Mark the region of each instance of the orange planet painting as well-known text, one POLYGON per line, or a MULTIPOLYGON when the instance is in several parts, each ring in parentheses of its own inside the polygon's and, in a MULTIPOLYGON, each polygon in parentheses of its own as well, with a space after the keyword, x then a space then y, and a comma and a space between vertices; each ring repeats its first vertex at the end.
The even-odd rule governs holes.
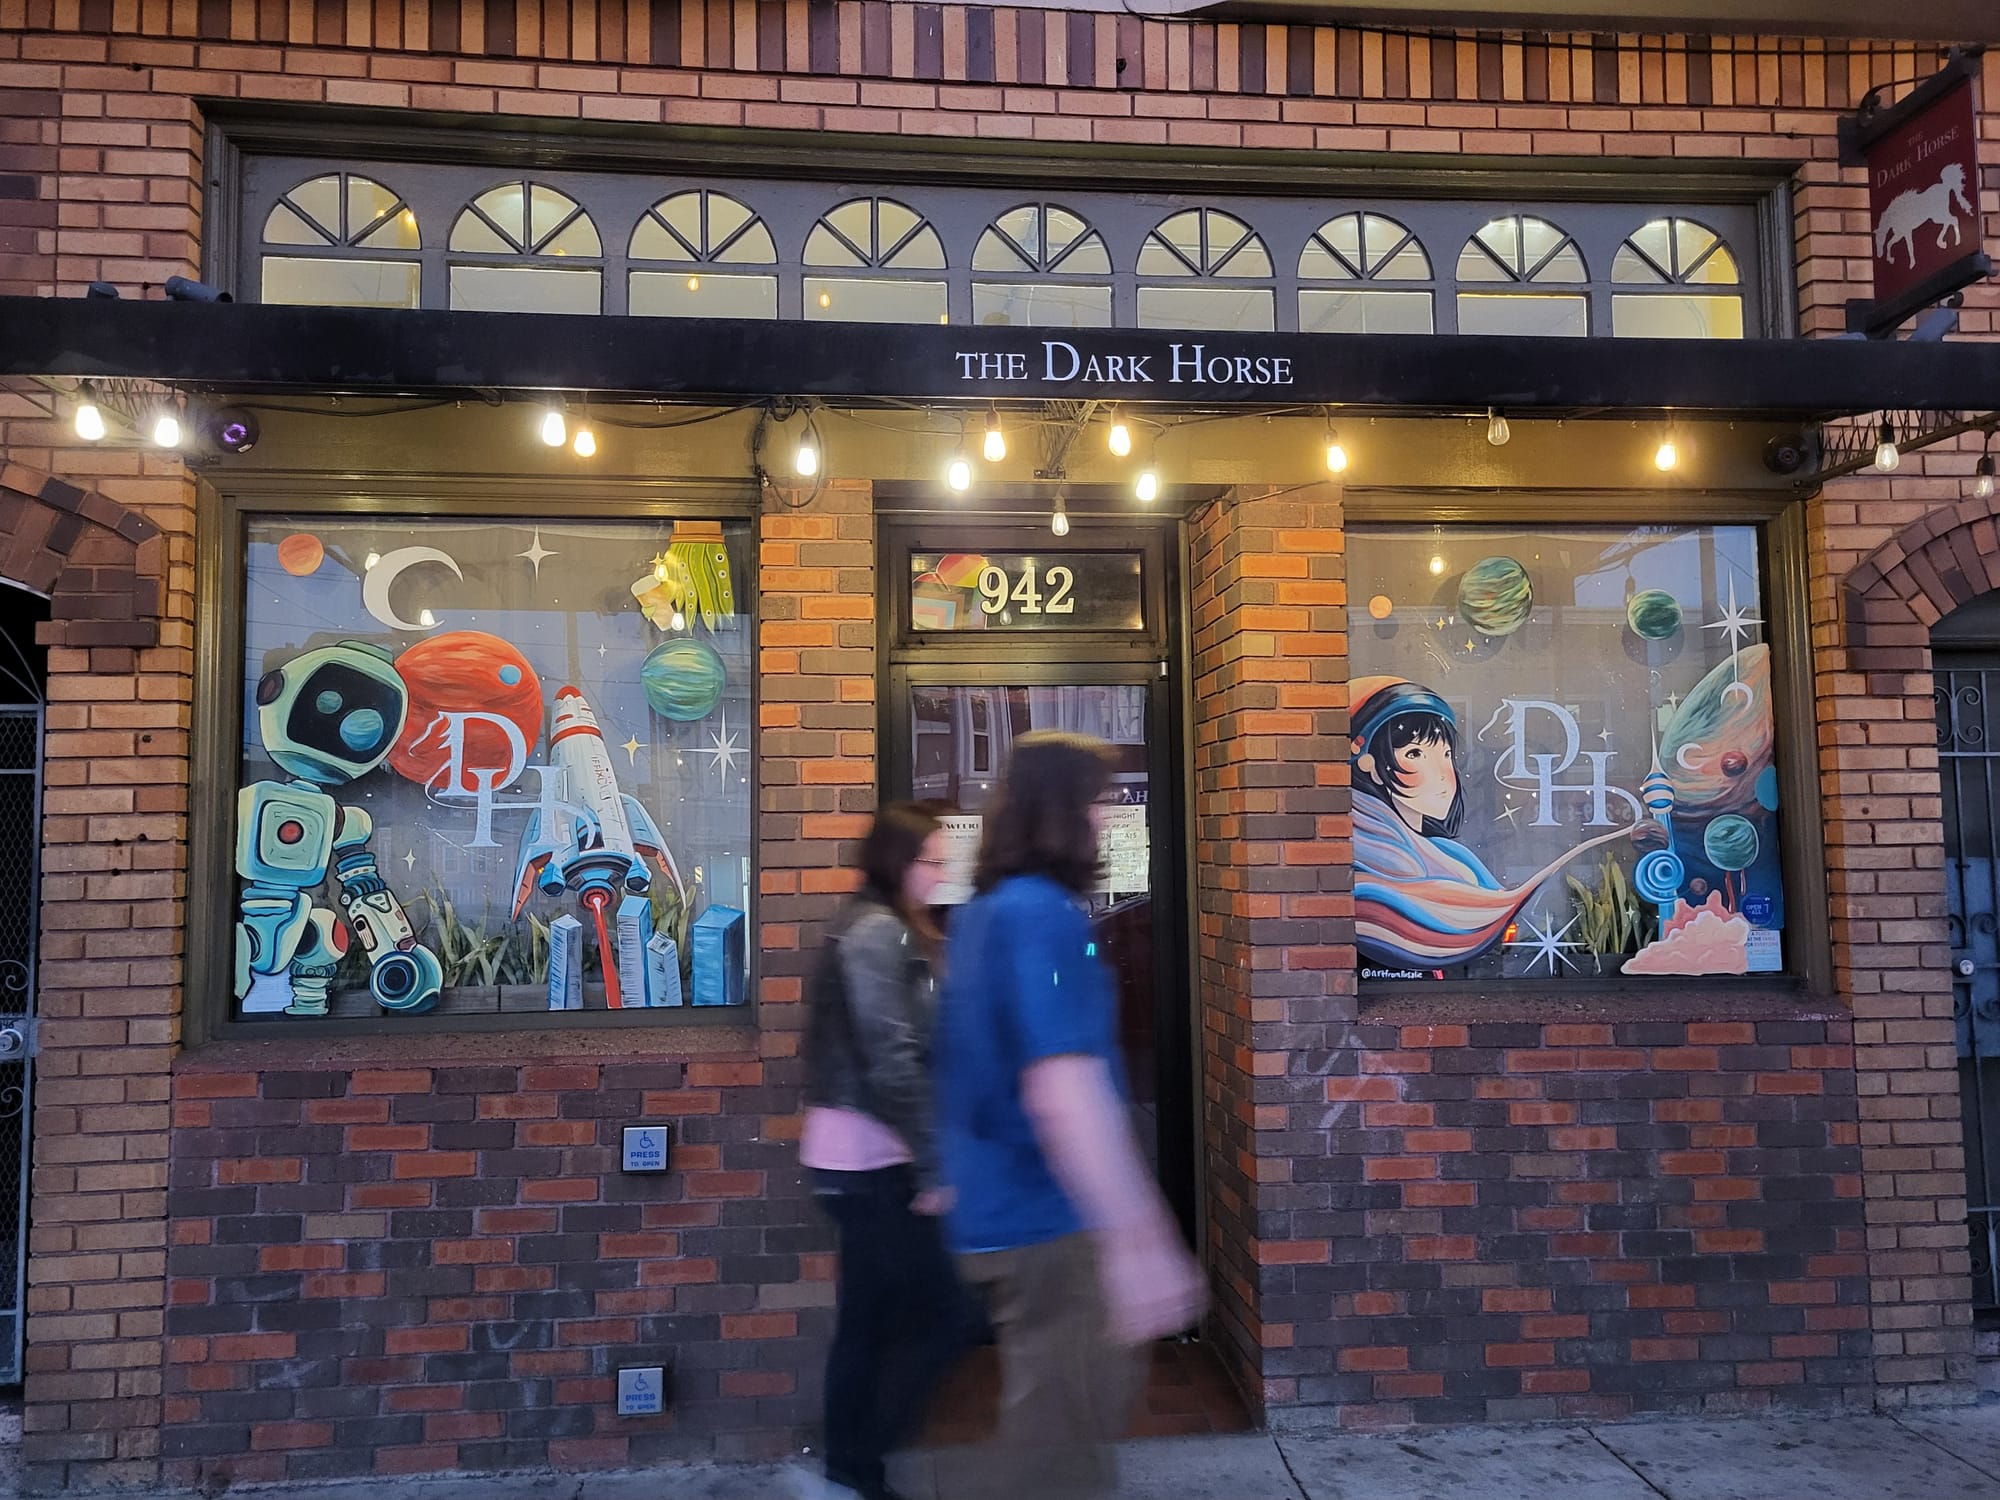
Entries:
POLYGON ((1368 611, 1372 618, 1379 620, 1387 619, 1392 612, 1394 607, 1392 602, 1386 595, 1377 595, 1368 600, 1368 611))
POLYGON ((308 533, 295 533, 287 536, 278 543, 276 550, 278 563, 288 574, 298 577, 309 576, 318 570, 324 560, 324 548, 318 537, 308 533))

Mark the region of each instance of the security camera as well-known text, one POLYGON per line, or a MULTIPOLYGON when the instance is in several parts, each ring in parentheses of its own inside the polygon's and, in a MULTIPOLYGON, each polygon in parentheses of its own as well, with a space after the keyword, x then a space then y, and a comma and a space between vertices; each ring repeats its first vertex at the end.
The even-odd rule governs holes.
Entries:
POLYGON ((163 288, 166 297, 171 300, 232 303, 233 299, 230 293, 202 282, 179 276, 167 278, 163 288))
POLYGON ((204 415, 202 422, 202 432, 205 439, 221 452, 235 454, 247 453, 255 446, 260 434, 259 422, 253 413, 241 407, 226 407, 204 415))
POLYGON ((1766 443, 1763 452, 1764 465, 1774 474, 1793 475, 1806 466, 1813 456, 1813 443, 1807 434, 1800 432, 1775 436, 1766 443))

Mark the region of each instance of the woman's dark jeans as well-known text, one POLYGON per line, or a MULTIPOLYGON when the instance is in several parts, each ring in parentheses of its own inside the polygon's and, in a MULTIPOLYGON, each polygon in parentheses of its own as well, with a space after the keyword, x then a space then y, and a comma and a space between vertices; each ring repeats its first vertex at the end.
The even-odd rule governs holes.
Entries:
POLYGON ((908 1166, 864 1172, 814 1171, 809 1175, 817 1200, 839 1228, 837 1325, 825 1376, 825 1454, 827 1478, 866 1493, 884 1485, 884 1457, 917 1429, 936 1381, 968 1341, 968 1305, 943 1240, 941 1220, 911 1211, 916 1182, 908 1166))

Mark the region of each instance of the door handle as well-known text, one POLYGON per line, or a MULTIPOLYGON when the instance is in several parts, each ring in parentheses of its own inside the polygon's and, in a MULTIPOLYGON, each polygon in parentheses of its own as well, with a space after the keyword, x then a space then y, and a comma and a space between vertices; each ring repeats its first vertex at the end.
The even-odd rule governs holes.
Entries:
POLYGON ((0 1027, 0 1060, 9 1060, 25 1057, 28 1051, 28 1039, 22 1027, 10 1025, 5 1027, 0 1027))
POLYGON ((1954 968, 1958 976, 1968 979, 1974 975, 1976 966, 1973 960, 1969 958, 1960 958, 1954 963, 1954 968))

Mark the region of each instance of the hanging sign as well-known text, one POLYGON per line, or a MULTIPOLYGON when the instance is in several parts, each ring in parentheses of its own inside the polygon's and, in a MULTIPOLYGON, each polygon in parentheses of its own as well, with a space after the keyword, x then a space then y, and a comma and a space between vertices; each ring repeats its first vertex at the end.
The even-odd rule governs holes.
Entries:
POLYGON ((1889 332, 1911 314, 1992 273, 1992 262, 1982 249, 1979 204, 1977 62, 1955 55, 1942 71, 1893 107, 1863 112, 1842 121, 1843 163, 1867 168, 1873 248, 1873 301, 1850 306, 1849 326, 1879 337, 1889 332))

